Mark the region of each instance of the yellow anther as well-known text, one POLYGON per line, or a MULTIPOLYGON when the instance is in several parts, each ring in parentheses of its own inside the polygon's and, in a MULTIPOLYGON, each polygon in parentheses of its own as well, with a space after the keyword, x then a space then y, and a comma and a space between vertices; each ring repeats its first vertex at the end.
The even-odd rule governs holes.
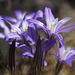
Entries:
POLYGON ((14 32, 16 32, 12 29, 9 31, 14 32))

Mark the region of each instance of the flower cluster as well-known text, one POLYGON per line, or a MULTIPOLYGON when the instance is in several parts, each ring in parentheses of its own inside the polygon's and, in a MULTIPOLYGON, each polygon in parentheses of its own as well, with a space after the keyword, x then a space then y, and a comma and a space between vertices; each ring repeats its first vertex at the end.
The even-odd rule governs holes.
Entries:
POLYGON ((59 48, 57 48, 57 54, 49 54, 52 55, 58 56, 57 57, 60 63, 65 63, 65 62, 71 66, 72 66, 71 60, 75 61, 75 56, 72 55, 75 55, 75 49, 71 50, 71 48, 70 47, 66 49, 66 48, 63 41, 63 36, 59 33, 65 33, 69 32, 74 29, 75 29, 75 22, 69 23, 71 24, 63 25, 68 21, 72 19, 69 17, 67 17, 59 21, 58 22, 58 18, 55 18, 52 13, 51 9, 47 7, 45 7, 45 9, 44 13, 40 10, 34 13, 27 14, 27 12, 24 12, 24 13, 19 10, 15 11, 15 14, 16 18, 8 17, 4 17, 3 19, 0 15, 0 27, 4 29, 4 33, 0 33, 0 38, 5 39, 5 40, 8 44, 12 44, 12 42, 15 38, 16 41, 15 46, 16 47, 26 50, 25 51, 22 55, 23 58, 28 57, 32 59, 38 63, 42 62, 41 63, 41 66, 47 66, 46 55, 46 54, 58 41, 56 38, 55 40, 55 36, 59 39, 59 48), (46 36, 42 39, 40 34, 38 32, 39 30, 43 30, 46 34, 46 36), (4 21, 8 23, 10 26, 10 30, 7 26, 4 22, 4 21), (47 22, 44 25, 43 21, 47 22))

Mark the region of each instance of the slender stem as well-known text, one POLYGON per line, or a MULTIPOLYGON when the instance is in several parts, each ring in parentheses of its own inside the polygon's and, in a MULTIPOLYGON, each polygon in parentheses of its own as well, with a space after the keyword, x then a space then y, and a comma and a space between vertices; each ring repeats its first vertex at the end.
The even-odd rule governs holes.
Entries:
POLYGON ((35 63, 32 58, 29 58, 31 68, 30 71, 30 75, 36 75, 36 67, 35 63))
POLYGON ((61 62, 58 61, 56 66, 55 75, 58 75, 61 70, 63 67, 63 62, 59 63, 61 62))
POLYGON ((11 46, 10 44, 9 55, 9 71, 11 75, 15 75, 15 40, 16 42, 15 38, 12 42, 11 46))

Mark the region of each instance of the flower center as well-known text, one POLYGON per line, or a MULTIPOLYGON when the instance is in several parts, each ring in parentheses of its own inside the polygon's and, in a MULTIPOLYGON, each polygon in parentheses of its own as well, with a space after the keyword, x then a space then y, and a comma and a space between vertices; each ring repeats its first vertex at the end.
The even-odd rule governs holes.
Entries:
POLYGON ((14 32, 16 32, 12 29, 9 31, 14 32))
POLYGON ((71 49, 71 47, 68 47, 67 50, 64 50, 63 48, 61 55, 60 56, 61 60, 66 60, 66 58, 69 53, 71 49))
POLYGON ((58 18, 54 19, 56 20, 51 24, 50 30, 52 34, 53 33, 55 32, 58 21, 58 18))
POLYGON ((24 32, 28 30, 28 23, 25 21, 22 22, 22 27, 21 28, 22 32, 24 32))
POLYGON ((26 13, 25 11, 23 15, 20 14, 20 19, 23 19, 26 14, 26 13))

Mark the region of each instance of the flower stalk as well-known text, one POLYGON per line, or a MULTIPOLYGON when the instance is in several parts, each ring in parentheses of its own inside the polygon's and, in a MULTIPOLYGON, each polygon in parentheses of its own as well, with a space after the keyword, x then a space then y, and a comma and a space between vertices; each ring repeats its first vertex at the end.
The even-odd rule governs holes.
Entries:
POLYGON ((15 75, 15 41, 17 40, 13 40, 12 43, 12 45, 10 45, 9 54, 9 71, 11 75, 15 75))
POLYGON ((58 75, 61 70, 62 70, 63 66, 63 62, 60 63, 59 60, 56 65, 55 74, 56 75, 58 75))

